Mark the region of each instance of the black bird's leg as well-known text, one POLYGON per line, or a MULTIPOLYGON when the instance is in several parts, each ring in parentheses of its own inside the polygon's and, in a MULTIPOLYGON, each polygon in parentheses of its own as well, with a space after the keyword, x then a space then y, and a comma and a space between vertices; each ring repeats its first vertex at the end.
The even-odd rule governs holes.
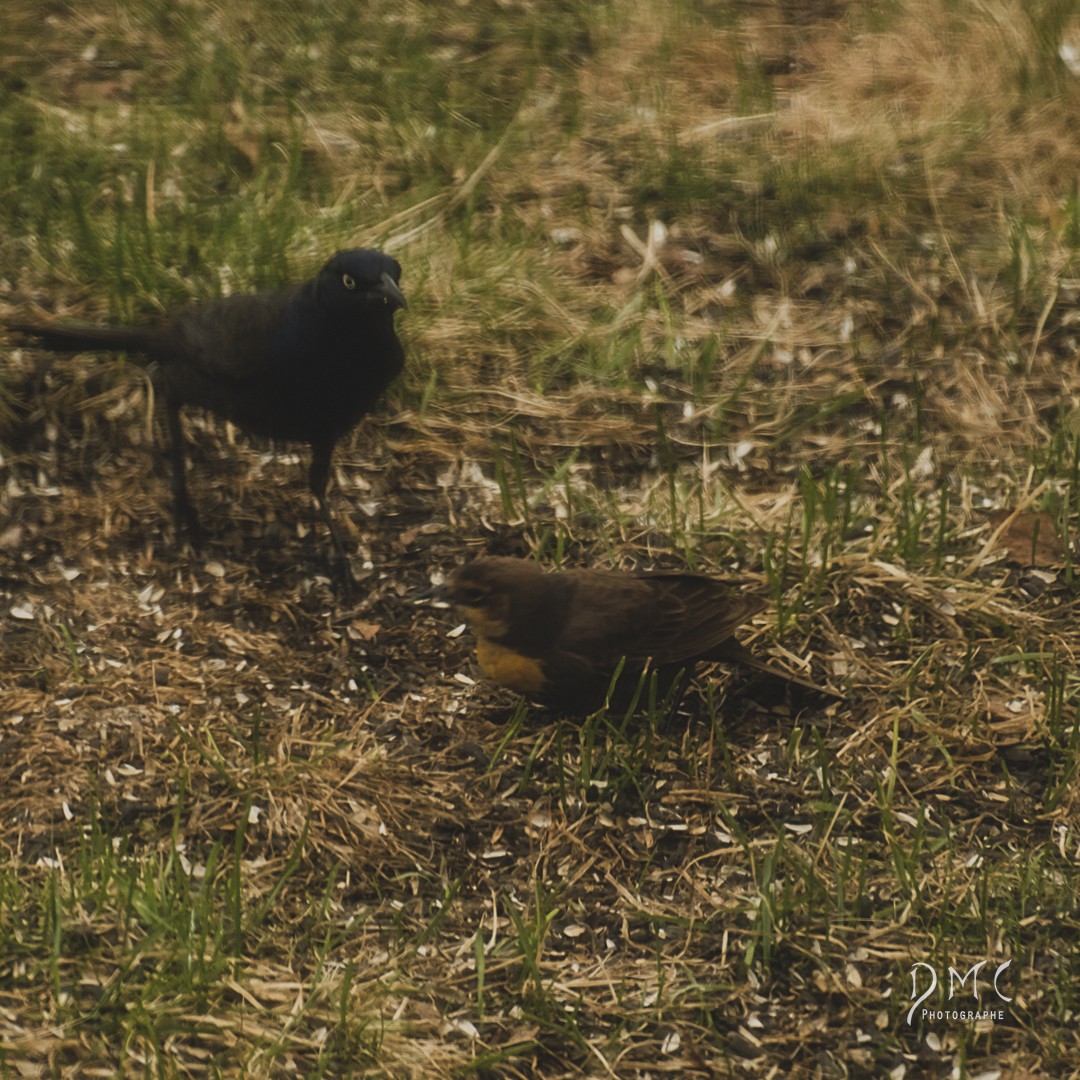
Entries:
POLYGON ((197 548, 201 545, 202 535, 197 514, 189 499, 187 490, 183 432, 180 417, 180 406, 174 400, 166 399, 165 405, 169 432, 171 465, 172 472, 171 483, 174 502, 174 523, 177 531, 185 530, 193 546, 197 548))
POLYGON ((342 582, 347 586, 354 584, 346 552, 329 510, 326 493, 329 478, 331 458, 334 446, 331 442, 312 442, 312 457, 309 475, 310 488, 316 500, 320 515, 328 530, 335 551, 337 567, 342 582))

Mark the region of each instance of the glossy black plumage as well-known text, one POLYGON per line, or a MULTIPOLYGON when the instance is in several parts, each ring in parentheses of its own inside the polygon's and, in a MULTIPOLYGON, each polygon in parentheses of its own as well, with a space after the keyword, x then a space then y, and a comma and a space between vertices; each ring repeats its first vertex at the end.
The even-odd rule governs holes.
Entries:
POLYGON ((337 252, 312 280, 278 290, 207 301, 172 313, 156 323, 131 327, 80 326, 7 320, 7 327, 51 351, 120 351, 143 357, 150 365, 156 389, 163 399, 170 433, 175 520, 198 537, 198 522, 186 489, 180 409, 187 405, 208 409, 248 432, 278 440, 307 442, 312 450, 309 483, 343 566, 345 553, 330 516, 325 496, 333 447, 373 406, 404 365, 404 353, 394 328, 394 312, 406 302, 399 286, 401 267, 394 258, 373 249, 355 249, 337 252))

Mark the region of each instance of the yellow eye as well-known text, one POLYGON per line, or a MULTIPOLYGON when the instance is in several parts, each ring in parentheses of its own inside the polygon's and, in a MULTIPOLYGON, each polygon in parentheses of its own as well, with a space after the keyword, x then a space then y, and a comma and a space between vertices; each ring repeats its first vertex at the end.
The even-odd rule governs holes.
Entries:
POLYGON ((349 290, 355 289, 356 285, 355 279, 349 274, 346 273, 342 275, 342 281, 345 288, 349 290))

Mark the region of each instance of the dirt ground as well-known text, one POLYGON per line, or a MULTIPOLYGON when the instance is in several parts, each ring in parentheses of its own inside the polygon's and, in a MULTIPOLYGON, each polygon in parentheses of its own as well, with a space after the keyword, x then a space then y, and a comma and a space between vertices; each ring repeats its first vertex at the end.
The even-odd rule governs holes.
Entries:
MULTIPOLYGON (((545 978, 584 1034, 624 1030, 623 1076, 666 1060, 688 1074, 710 1074, 718 1029, 730 1061, 786 1061, 802 1070, 850 1068, 859 1076, 937 1053, 911 1044, 875 1002, 909 993, 895 974, 904 949, 922 947, 887 879, 863 881, 848 925, 801 937, 798 914, 773 940, 746 916, 758 859, 776 859, 777 837, 843 824, 847 845, 876 847, 884 827, 879 793, 890 762, 899 764, 899 802, 931 803, 959 848, 1005 845, 1021 856, 1027 833, 1045 826, 1033 698, 961 660, 973 647, 954 638, 956 686, 938 688, 948 698, 978 690, 980 717, 964 730, 948 730, 893 684, 912 651, 898 639, 884 645, 891 610, 906 612, 927 643, 958 622, 992 640, 997 618, 1029 619, 1030 591, 1047 583, 1022 570, 970 611, 954 583, 951 613, 936 590, 890 566, 864 567, 841 596, 824 593, 808 639, 784 644, 849 693, 847 703, 799 712, 757 696, 738 673, 717 672, 665 729, 592 730, 534 709, 513 725, 515 697, 483 684, 453 613, 431 603, 431 587, 471 552, 525 554, 537 543, 534 524, 507 524, 499 485, 492 479, 490 401, 424 422, 391 402, 339 452, 333 506, 357 553, 355 594, 338 596, 328 576, 328 545, 309 504, 301 453, 272 453, 202 417, 192 420, 192 489, 208 539, 199 553, 174 541, 167 486, 138 373, 108 360, 62 359, 43 374, 22 356, 36 393, 22 398, 7 466, 4 558, 3 847, 23 866, 45 869, 77 850, 91 807, 107 834, 127 836, 135 852, 165 851, 176 836, 195 864, 217 843, 243 843, 247 902, 273 897, 276 931, 260 944, 260 1008, 284 1008, 313 962, 300 932, 308 902, 331 882, 335 924, 363 927, 339 945, 387 1025, 377 1060, 402 1070, 420 1045, 438 1046, 439 1069, 471 1059, 460 1018, 472 1013, 473 936, 515 937, 508 906, 538 907, 536 969, 508 955, 487 968, 486 1046, 527 1046, 520 1073, 566 1074, 565 1042, 515 1001, 546 1000, 534 983, 545 978), (681 1023, 650 1016, 650 994, 672 978, 694 999, 681 1023), (752 995, 733 965, 750 950, 771 955, 768 990, 752 995), (864 1046, 859 1017, 887 1020, 864 1046), (878 946, 880 912, 895 908, 884 948, 878 946), (1011 779, 1007 790, 992 775, 1002 760, 1011 779), (279 894, 273 884, 285 867, 295 875, 279 894), (412 985, 398 998, 387 973, 412 985)), ((525 464, 576 440, 591 484, 639 488, 659 481, 647 406, 568 393, 522 403, 514 426, 525 464), (607 417, 587 437, 593 409, 607 417)), ((615 561, 677 564, 670 551, 658 558, 644 526, 623 541, 615 561)), ((171 1048, 192 1066, 221 1034, 197 1026, 171 1048)), ((79 1061, 88 1036, 42 1036, 53 1061, 79 1061)), ((995 1054, 1023 1032, 998 1027, 995 1054)), ((569 559, 588 562, 596 547, 571 545, 569 559)), ((748 587, 765 590, 763 574, 742 568, 748 587)), ((540 502, 533 517, 558 515, 540 502)), ((754 505, 753 476, 742 493, 754 505)), ((739 573, 737 552, 723 568, 739 573)))

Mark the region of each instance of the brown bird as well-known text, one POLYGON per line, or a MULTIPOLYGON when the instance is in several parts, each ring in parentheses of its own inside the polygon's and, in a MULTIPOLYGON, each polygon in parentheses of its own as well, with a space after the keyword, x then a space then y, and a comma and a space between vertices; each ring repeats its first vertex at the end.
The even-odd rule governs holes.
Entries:
MULTIPOLYGON (((604 706, 620 663, 625 663, 610 703, 628 707, 644 671, 656 671, 659 696, 673 689, 677 697, 699 663, 719 661, 749 668, 820 696, 838 700, 839 695, 761 660, 734 639, 733 633, 766 605, 760 598, 733 595, 729 585, 711 577, 677 572, 623 572, 577 569, 546 573, 532 560, 485 556, 455 570, 446 589, 447 598, 459 607, 477 640, 477 658, 482 669, 494 682, 569 714, 586 715, 604 706)), ((648 704, 648 689, 643 689, 640 705, 648 704)))

